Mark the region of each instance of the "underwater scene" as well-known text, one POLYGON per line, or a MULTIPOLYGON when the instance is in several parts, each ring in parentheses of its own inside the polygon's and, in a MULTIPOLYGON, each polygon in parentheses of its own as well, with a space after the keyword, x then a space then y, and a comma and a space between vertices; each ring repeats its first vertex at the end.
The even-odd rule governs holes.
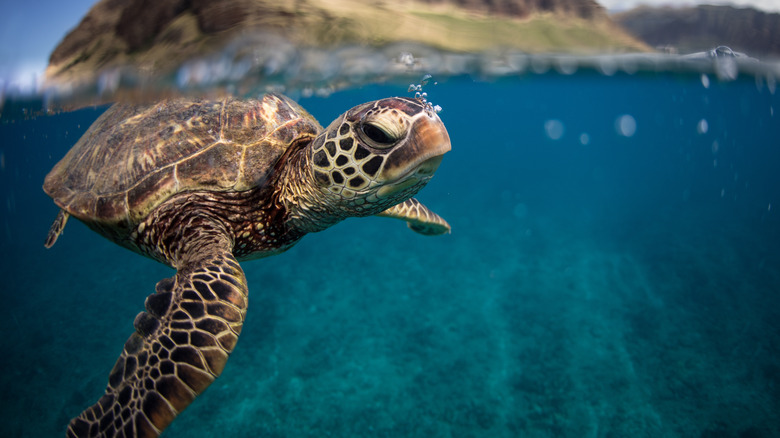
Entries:
MULTIPOLYGON (((645 7, 632 0, 76 0, 33 7, 12 3, 0 6, 0 437, 112 436, 219 438, 289 437, 780 438, 780 8, 760 0, 738 2, 758 9, 680 2, 674 7, 645 7), (284 94, 305 108, 325 128, 294 120, 283 98, 269 97, 263 105, 211 108, 203 117, 170 116, 171 102, 134 117, 101 118, 103 137, 88 135, 95 147, 86 156, 107 159, 87 172, 85 166, 53 171, 45 190, 62 203, 91 182, 122 194, 132 182, 135 191, 97 203, 108 220, 126 220, 124 207, 148 199, 151 218, 122 243, 151 251, 161 248, 179 271, 110 242, 76 218, 79 206, 57 240, 57 225, 67 218, 44 191, 44 178, 112 104, 162 102, 169 98, 260 98, 265 92, 284 94), (449 223, 451 233, 434 220, 405 223, 413 210, 341 220, 343 215, 377 213, 411 195, 449 223), (241 263, 248 285, 248 312, 241 328, 246 289, 232 256, 242 259, 260 247, 271 252, 308 233, 286 252, 241 263), (239 148, 272 131, 280 140, 275 146, 239 148), (391 96, 404 97, 346 113, 352 107, 391 96), (156 172, 177 154, 195 157, 156 172), (40 59, 26 58, 37 43, 40 59)), ((131 227, 92 226, 114 236, 131 227)))
MULTIPOLYGON (((605 73, 583 68, 572 74, 551 71, 484 80, 467 74, 430 81, 425 88, 449 132, 453 144, 432 181, 416 197, 452 224, 452 234, 430 238, 411 232, 399 221, 376 217, 350 219, 310 236, 282 255, 242 263, 249 286, 249 310, 240 340, 221 377, 165 430, 165 437, 518 437, 780 437, 780 153, 780 101, 773 81, 754 74, 721 81, 712 73, 638 71, 605 73)), ((41 189, 44 176, 106 108, 102 106, 0 124, 3 279, 0 436, 61 437, 70 419, 97 400, 138 312, 158 281, 175 273, 170 268, 121 248, 72 219, 53 249, 42 245, 58 209, 41 189)), ((413 96, 406 86, 388 84, 346 89, 324 97, 292 96, 324 125, 355 104, 392 95, 413 96)))

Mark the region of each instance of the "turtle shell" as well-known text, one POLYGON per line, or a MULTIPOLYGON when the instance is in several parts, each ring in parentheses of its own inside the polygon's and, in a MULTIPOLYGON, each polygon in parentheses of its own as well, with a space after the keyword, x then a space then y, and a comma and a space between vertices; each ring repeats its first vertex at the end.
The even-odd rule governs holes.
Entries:
POLYGON ((116 104, 102 114, 59 163, 47 175, 43 188, 56 204, 72 215, 86 222, 98 222, 104 225, 121 227, 136 225, 154 209, 172 196, 185 191, 245 191, 262 185, 269 177, 277 161, 295 140, 311 140, 322 129, 316 120, 292 100, 280 95, 266 95, 258 100, 170 100, 151 105, 116 104))

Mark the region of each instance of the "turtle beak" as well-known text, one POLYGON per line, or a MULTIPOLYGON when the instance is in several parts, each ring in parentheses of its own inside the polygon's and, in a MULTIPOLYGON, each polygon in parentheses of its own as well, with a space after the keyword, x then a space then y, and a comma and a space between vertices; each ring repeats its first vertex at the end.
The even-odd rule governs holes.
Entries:
POLYGON ((442 160, 444 154, 451 150, 451 144, 449 134, 437 114, 423 111, 414 122, 405 143, 396 148, 387 158, 381 177, 386 181, 399 181, 414 176, 419 179, 429 178, 434 174, 442 160))
POLYGON ((421 181, 426 182, 431 178, 440 165, 444 154, 451 150, 451 145, 448 133, 442 122, 436 114, 423 111, 413 123, 406 141, 389 155, 382 172, 381 178, 389 183, 380 188, 377 194, 380 198, 385 198, 415 185, 421 181))

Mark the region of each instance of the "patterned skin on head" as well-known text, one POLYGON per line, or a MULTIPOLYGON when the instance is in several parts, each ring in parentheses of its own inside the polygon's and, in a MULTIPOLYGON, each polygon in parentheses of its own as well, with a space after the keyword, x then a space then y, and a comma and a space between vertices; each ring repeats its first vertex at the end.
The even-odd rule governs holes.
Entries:
POLYGON ((337 119, 313 142, 311 165, 315 181, 320 187, 341 198, 339 204, 345 205, 358 214, 375 214, 413 195, 425 185, 438 167, 442 155, 450 150, 450 139, 441 121, 436 114, 426 111, 425 106, 415 99, 397 98, 388 98, 355 107, 337 119))

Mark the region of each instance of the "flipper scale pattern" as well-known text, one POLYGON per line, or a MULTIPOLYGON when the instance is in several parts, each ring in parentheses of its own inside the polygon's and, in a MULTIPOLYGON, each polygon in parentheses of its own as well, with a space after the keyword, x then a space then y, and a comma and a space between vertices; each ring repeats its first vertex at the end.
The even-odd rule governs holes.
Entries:
POLYGON ((110 374, 105 395, 96 403, 70 422, 66 436, 75 438, 142 437, 156 437, 202 392, 220 375, 241 331, 247 308, 247 286, 243 272, 225 245, 211 245, 201 249, 201 256, 196 256, 172 278, 159 281, 155 292, 146 301, 146 311, 139 314, 134 323, 136 330, 130 337, 110 374))

